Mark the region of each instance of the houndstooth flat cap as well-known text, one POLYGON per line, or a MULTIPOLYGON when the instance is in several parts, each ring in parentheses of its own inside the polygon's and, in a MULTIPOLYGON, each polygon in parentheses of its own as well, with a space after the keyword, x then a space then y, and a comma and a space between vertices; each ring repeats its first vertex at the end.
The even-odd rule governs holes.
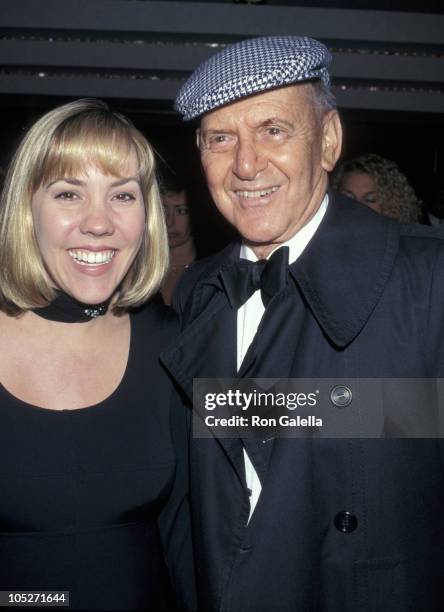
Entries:
POLYGON ((317 40, 307 37, 285 36, 274 36, 249 39, 229 46, 202 63, 192 74, 178 92, 174 107, 186 121, 244 97, 271 89, 308 80, 321 79, 328 88, 330 79, 327 68, 332 58, 327 48, 317 40))

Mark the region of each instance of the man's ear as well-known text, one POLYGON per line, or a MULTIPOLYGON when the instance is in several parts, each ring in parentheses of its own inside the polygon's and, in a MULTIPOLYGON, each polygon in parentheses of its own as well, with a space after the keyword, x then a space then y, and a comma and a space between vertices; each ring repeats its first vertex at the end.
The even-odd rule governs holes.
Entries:
POLYGON ((327 171, 332 171, 340 155, 342 146, 342 127, 338 112, 335 110, 331 110, 323 117, 322 148, 322 167, 327 171))
POLYGON ((195 135, 196 139, 196 145, 199 150, 200 148, 200 128, 197 128, 196 131, 195 135))

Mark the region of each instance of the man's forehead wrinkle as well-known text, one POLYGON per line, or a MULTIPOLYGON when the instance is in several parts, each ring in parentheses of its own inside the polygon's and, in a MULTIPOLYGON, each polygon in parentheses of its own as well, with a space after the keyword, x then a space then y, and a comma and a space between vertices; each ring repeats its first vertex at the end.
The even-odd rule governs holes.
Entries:
POLYGON ((202 125, 201 131, 204 135, 221 132, 228 133, 233 133, 243 128, 252 129, 256 129, 262 127, 266 127, 277 124, 284 124, 290 127, 294 127, 296 123, 302 122, 303 114, 296 111, 291 118, 288 113, 277 113, 274 111, 264 115, 264 108, 262 112, 254 113, 250 113, 246 112, 241 114, 232 113, 228 113, 222 118, 214 118, 212 123, 210 119, 206 125, 202 125))
POLYGON ((278 116, 275 116, 268 118, 261 122, 261 126, 265 127, 274 125, 278 123, 281 124, 293 125, 293 122, 289 121, 286 119, 282 117, 278 116))
POLYGON ((234 133, 236 130, 233 128, 229 127, 228 128, 226 124, 221 123, 207 128, 202 128, 201 132, 204 136, 213 134, 226 133, 234 133))
POLYGON ((240 100, 214 110, 203 117, 201 126, 203 131, 213 130, 218 131, 227 131, 244 123, 251 124, 253 128, 268 121, 286 121, 295 125, 306 120, 307 116, 312 114, 313 108, 313 101, 309 87, 303 83, 262 93, 240 100))

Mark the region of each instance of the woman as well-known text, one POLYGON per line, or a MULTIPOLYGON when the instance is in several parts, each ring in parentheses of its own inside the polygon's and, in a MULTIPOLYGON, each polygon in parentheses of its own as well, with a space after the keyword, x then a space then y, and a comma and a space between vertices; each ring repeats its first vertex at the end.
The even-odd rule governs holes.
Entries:
POLYGON ((403 223, 418 223, 421 219, 421 204, 413 189, 409 184, 407 179, 394 161, 383 158, 375 154, 368 153, 340 164, 333 177, 333 187, 338 191, 368 206, 377 212, 397 220, 403 223))
POLYGON ((50 111, 31 128, 19 147, 6 177, 0 212, 0 339, 0 591, 68 591, 72 609, 175 609, 172 585, 179 599, 192 602, 193 585, 186 500, 186 417, 180 404, 172 404, 171 387, 157 360, 158 354, 177 332, 169 310, 157 305, 141 306, 158 289, 168 265, 168 246, 163 214, 155 179, 152 148, 125 117, 111 112, 101 100, 79 100, 50 111))
POLYGON ((187 192, 184 183, 180 179, 174 180, 172 177, 162 185, 161 197, 164 209, 167 227, 170 259, 170 265, 161 287, 161 295, 165 304, 171 305, 174 292, 180 280, 187 269, 196 258, 196 250, 193 236, 187 192))

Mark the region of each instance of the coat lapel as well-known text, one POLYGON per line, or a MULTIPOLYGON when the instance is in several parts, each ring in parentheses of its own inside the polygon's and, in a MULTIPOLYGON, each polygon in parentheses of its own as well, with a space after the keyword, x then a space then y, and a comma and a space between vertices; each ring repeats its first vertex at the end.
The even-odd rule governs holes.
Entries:
MULTIPOLYGON (((232 265, 239 253, 239 246, 228 249, 223 264, 218 266, 203 279, 197 283, 187 303, 185 320, 188 322, 175 344, 161 355, 161 360, 192 403, 193 400, 193 378, 235 378, 237 346, 236 333, 236 312, 227 299, 219 273, 223 267, 232 265)), ((238 439, 225 439, 217 438, 233 465, 241 481, 245 485, 245 479, 242 446, 238 439)))
POLYGON ((330 204, 318 230, 298 260, 290 266, 290 272, 300 289, 308 305, 324 332, 336 346, 343 347, 350 343, 361 331, 381 297, 392 270, 399 245, 400 224, 344 197, 330 195, 330 204))

